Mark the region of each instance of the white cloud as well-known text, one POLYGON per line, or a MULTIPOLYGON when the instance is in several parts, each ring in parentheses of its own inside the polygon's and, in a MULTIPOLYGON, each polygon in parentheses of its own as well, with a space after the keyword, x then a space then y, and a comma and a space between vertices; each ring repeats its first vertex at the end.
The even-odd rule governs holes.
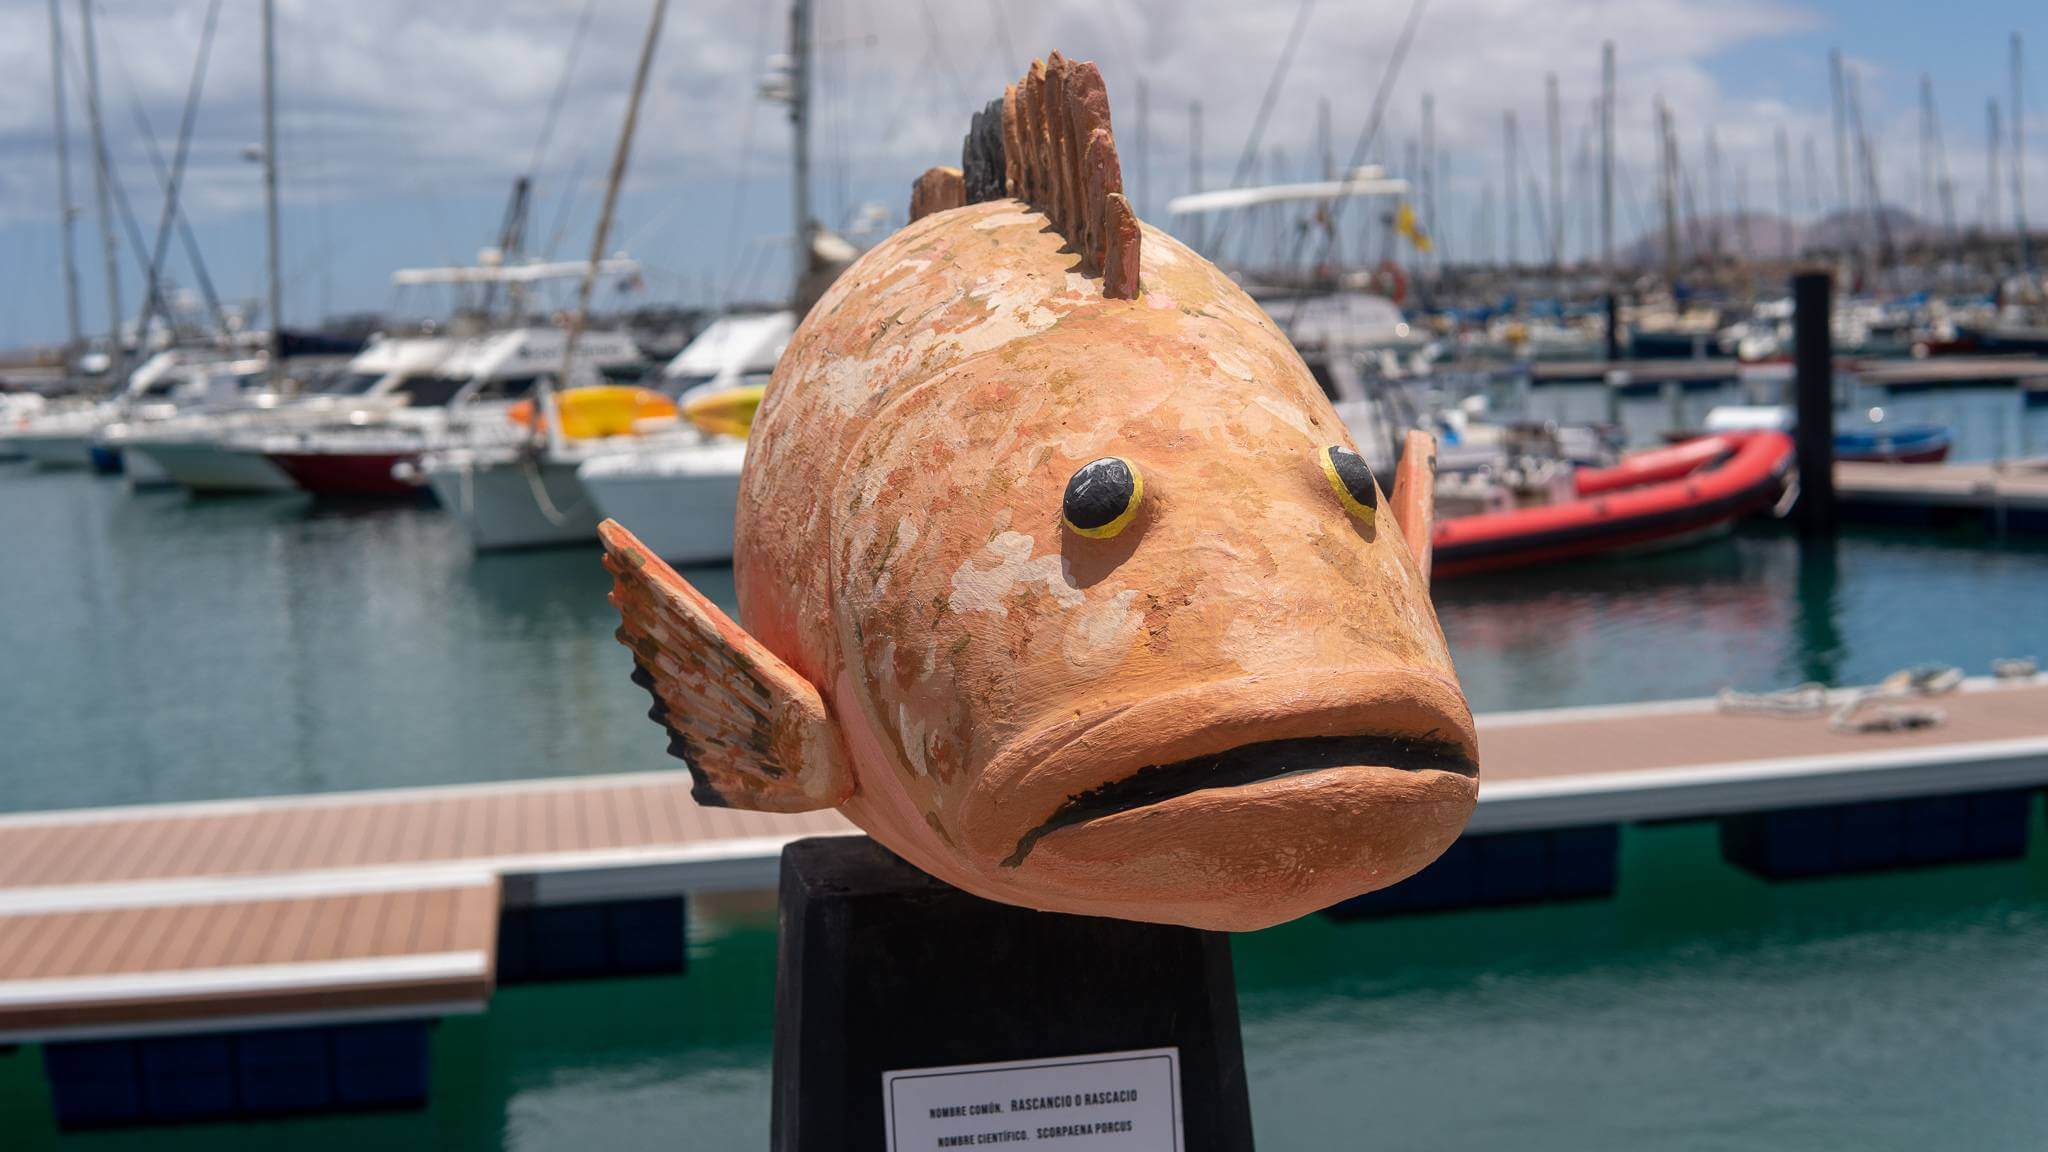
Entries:
MULTIPOLYGON (((911 176, 956 154, 969 111, 1021 71, 1025 55, 1053 48, 1100 62, 1111 88, 1129 180, 1149 172, 1148 208, 1185 187, 1188 104, 1203 101, 1209 185, 1228 179, 1296 8, 1294 4, 1212 0, 1056 0, 978 3, 941 0, 818 0, 817 196, 829 211, 876 198, 900 216, 911 176), (1149 90, 1149 140, 1138 136, 1137 88, 1149 90)), ((1784 0, 1433 0, 1395 94, 1380 154, 1397 162, 1418 128, 1421 94, 1434 94, 1439 145, 1454 161, 1449 227, 1467 231, 1482 180, 1498 181, 1502 109, 1516 109, 1532 172, 1542 175, 1544 75, 1558 74, 1566 127, 1567 180, 1599 87, 1599 42, 1620 45, 1619 147, 1639 201, 1651 195, 1653 96, 1673 106, 1688 164, 1696 164, 1705 125, 1716 125, 1728 173, 1746 169, 1752 207, 1773 206, 1773 132, 1785 125, 1798 166, 1802 139, 1815 136, 1832 182, 1824 59, 1796 87, 1810 103, 1723 91, 1712 70, 1716 58, 1816 27, 1818 18, 1784 0)), ((584 6, 582 0, 280 0, 278 11, 285 191, 293 203, 329 202, 342 228, 375 228, 349 205, 499 195, 529 158, 584 6)), ((627 199, 642 209, 624 231, 640 245, 664 228, 691 240, 672 262, 700 274, 721 264, 734 174, 747 157, 746 232, 783 233, 780 193, 789 145, 782 110, 755 100, 765 52, 780 50, 788 16, 777 0, 691 0, 671 6, 636 150, 627 199)), ((205 8, 204 0, 105 0, 100 20, 110 146, 141 215, 153 219, 154 183, 129 110, 131 90, 170 149, 205 8)), ((1303 168, 1311 157, 1317 97, 1331 99, 1338 157, 1348 154, 1407 8, 1405 0, 1322 0, 1264 142, 1303 168)), ((195 221, 250 211, 260 194, 256 171, 241 151, 260 137, 257 0, 226 0, 204 100, 188 190, 195 221)), ((45 0, 0 0, 0 224, 46 221, 53 216, 45 0)), ((648 12, 646 3, 599 0, 541 180, 544 196, 558 191, 571 168, 583 174, 578 209, 595 202, 648 12)), ((1854 60, 1894 199, 1908 196, 1898 169, 1917 137, 1912 78, 1854 60)), ((1961 214, 1981 183, 1982 156, 1960 131, 1948 143, 1961 214)), ((81 106, 73 102, 75 186, 89 193, 81 106)), ((468 221, 453 249, 467 252, 488 232, 490 221, 468 221)), ((1617 230, 1627 235, 1639 210, 1622 209, 1617 230)), ((1982 123, 1959 99, 1950 115, 1982 123)), ((64 4, 75 43, 77 7, 64 4)))

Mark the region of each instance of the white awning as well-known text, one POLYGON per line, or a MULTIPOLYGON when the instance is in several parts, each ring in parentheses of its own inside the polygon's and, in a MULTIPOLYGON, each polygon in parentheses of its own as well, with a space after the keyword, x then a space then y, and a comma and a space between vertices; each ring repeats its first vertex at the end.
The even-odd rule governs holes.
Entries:
MULTIPOLYGON (((399 286, 413 286, 429 284, 528 283, 548 280, 581 278, 591 270, 590 261, 531 262, 506 267, 489 265, 429 268, 401 269, 392 274, 392 284, 399 286)), ((615 257, 598 262, 597 272, 602 275, 623 275, 637 273, 641 267, 635 259, 615 257)))
POLYGON ((1346 180, 1246 187, 1183 195, 1168 201, 1168 212, 1175 216, 1236 210, 1262 204, 1298 201, 1331 200, 1342 198, 1399 195, 1409 190, 1409 183, 1405 180, 1385 177, 1378 168, 1361 168, 1346 180))

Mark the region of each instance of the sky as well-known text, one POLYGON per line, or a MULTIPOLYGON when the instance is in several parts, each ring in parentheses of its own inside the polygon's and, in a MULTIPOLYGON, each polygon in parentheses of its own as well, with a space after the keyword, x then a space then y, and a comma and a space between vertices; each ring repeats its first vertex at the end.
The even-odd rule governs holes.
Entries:
MULTIPOLYGON (((1585 251, 1592 235, 1581 149, 1590 147, 1602 40, 1617 46, 1618 243, 1655 226, 1653 102, 1667 102, 1698 201, 1709 201, 1702 160, 1709 130, 1717 143, 1724 210, 1777 208, 1775 134, 1786 132, 1794 216, 1836 203, 1827 53, 1840 48, 1857 89, 1885 200, 1917 210, 1924 195, 1919 102, 1922 74, 1931 80, 1958 225, 1982 223, 1986 177, 1986 101, 1997 100, 2010 132, 2009 36, 2025 36, 2028 216, 2048 217, 2048 5, 1992 0, 1940 12, 1896 0, 1425 0, 1417 35, 1391 90, 1373 156, 1403 175, 1429 99, 1442 170, 1432 223, 1450 257, 1504 247, 1505 227, 1479 210, 1500 197, 1505 112, 1518 119, 1521 254, 1535 260, 1539 242, 1526 185, 1547 183, 1545 76, 1560 86, 1567 254, 1585 251), (1803 161, 1811 140, 1817 183, 1803 161)), ((587 254, 652 0, 277 0, 276 21, 284 306, 289 324, 365 309, 432 315, 447 299, 390 289, 394 268, 469 262, 494 241, 513 178, 530 172, 535 189, 529 248, 569 260, 587 254), (556 93, 564 94, 552 132, 542 139, 556 93)), ((1099 62, 1108 84, 1127 183, 1144 217, 1168 225, 1165 201, 1191 187, 1190 105, 1201 103, 1203 186, 1231 184, 1296 20, 1304 23, 1257 150, 1255 178, 1308 178, 1320 171, 1319 105, 1326 102, 1338 166, 1354 152, 1412 0, 817 0, 813 197, 828 226, 901 225, 913 176, 932 164, 956 163, 968 115, 1045 50, 1099 62)), ((672 0, 608 248, 645 264, 644 288, 620 302, 707 304, 774 297, 787 288, 791 135, 785 107, 759 99, 760 79, 787 42, 788 9, 772 0, 672 0)), ((262 295, 261 85, 259 0, 99 0, 94 9, 107 151, 146 240, 153 238, 163 198, 140 122, 171 155, 209 4, 219 3, 218 30, 197 111, 181 201, 221 296, 251 302, 262 295)), ((0 0, 0 346, 60 342, 65 330, 47 0, 0 0)), ((79 0, 61 0, 83 326, 104 331, 107 314, 82 73, 79 0)), ((132 318, 143 291, 135 251, 118 239, 123 310, 132 318)), ((1278 251, 1275 236, 1244 229, 1225 253, 1278 251)), ((187 290, 196 278, 175 245, 168 275, 187 290)), ((2013 205, 2009 172, 1998 199, 2008 229, 2013 205)))

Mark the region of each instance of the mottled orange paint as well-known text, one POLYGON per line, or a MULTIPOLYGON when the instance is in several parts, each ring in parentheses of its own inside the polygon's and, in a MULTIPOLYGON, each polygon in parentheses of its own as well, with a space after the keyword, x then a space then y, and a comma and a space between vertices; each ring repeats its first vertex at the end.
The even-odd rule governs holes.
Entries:
MULTIPOLYGON (((1371 528, 1345 513, 1321 471, 1318 451, 1351 440, 1293 348, 1257 305, 1209 263, 1164 233, 1145 228, 1138 299, 1110 300, 1042 213, 1004 199, 927 215, 866 255, 830 290, 796 333, 760 406, 742 484, 734 566, 743 619, 770 672, 816 688, 825 716, 808 735, 830 766, 793 772, 887 846, 938 877, 981 895, 1039 908, 1242 930, 1269 925, 1401 879, 1433 859, 1460 832, 1476 797, 1476 771, 1344 761, 1243 784, 1197 788, 1087 819, 1054 820, 1078 798, 1151 767, 1231 754, 1270 741, 1443 747, 1469 763, 1477 741, 1415 557, 1393 515, 1371 528), (1113 454, 1142 468, 1146 493, 1136 521, 1117 537, 1093 540, 1061 529, 1062 488, 1080 465, 1113 454)), ((688 728, 687 692, 668 693, 670 724, 688 728)), ((1404 474, 1396 515, 1412 515, 1414 475, 1404 474)), ((641 593, 621 590, 629 634, 641 593)), ((765 776, 744 775, 751 800, 765 776)))

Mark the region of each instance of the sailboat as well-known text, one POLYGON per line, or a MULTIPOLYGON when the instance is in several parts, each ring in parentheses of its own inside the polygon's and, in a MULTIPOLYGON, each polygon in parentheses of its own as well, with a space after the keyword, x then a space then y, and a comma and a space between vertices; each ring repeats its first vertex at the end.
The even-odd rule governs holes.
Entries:
POLYGON ((577 468, 593 454, 605 451, 609 437, 570 437, 559 394, 587 381, 589 349, 579 361, 592 288, 600 266, 636 128, 639 109, 667 8, 667 0, 656 0, 639 59, 578 300, 560 344, 558 373, 539 379, 525 435, 506 438, 477 437, 444 445, 421 456, 409 475, 430 487, 443 507, 455 515, 471 545, 479 550, 573 543, 595 539, 599 516, 577 477, 577 468))
MULTIPOLYGON (((745 458, 745 442, 739 436, 687 433, 650 438, 595 457, 580 466, 578 474, 599 514, 635 525, 645 543, 670 563, 686 564, 718 561, 731 556, 740 472, 745 458)), ((794 139, 792 176, 795 223, 794 297, 791 309, 765 315, 728 315, 713 324, 669 366, 668 375, 681 388, 686 414, 692 397, 706 397, 752 385, 764 386, 804 312, 858 254, 850 244, 812 221, 808 201, 809 0, 795 0, 787 73, 773 76, 764 91, 789 103, 794 139)))

